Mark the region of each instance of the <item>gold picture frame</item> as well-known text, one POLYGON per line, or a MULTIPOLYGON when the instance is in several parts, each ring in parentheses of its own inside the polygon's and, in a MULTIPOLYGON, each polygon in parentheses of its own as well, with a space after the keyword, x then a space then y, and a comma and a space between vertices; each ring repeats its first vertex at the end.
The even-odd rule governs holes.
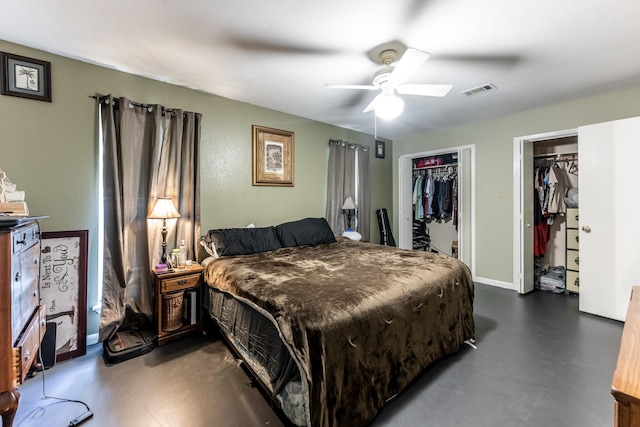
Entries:
POLYGON ((294 132, 269 128, 261 126, 252 125, 253 143, 253 186, 294 186, 294 132))

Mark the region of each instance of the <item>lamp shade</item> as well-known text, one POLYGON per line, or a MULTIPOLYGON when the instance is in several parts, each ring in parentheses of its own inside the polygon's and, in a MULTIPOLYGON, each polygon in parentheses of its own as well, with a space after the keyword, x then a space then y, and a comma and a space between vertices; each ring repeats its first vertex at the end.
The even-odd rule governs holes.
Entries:
POLYGON ((376 116, 384 120, 391 120, 397 117, 402 113, 404 108, 404 104, 403 100, 396 96, 392 93, 386 93, 381 96, 379 100, 376 104, 375 111, 376 116))
POLYGON ((343 210, 355 210, 356 208, 356 207, 352 198, 353 197, 347 197, 342 207, 343 210))
POLYGON ((148 218, 153 219, 163 219, 178 218, 181 216, 175 207, 171 198, 165 197, 161 197, 157 199, 152 211, 148 217, 148 218))

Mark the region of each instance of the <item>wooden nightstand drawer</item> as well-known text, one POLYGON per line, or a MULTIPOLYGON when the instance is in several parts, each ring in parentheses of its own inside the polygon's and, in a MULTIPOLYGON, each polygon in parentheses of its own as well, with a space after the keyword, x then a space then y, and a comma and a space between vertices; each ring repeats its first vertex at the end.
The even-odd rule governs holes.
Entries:
POLYGON ((16 387, 22 383, 31 366, 36 360, 40 343, 46 331, 45 306, 43 303, 34 313, 15 346, 13 350, 15 361, 14 360, 15 372, 14 383, 16 387))
POLYGON ((162 292, 169 292, 181 290, 193 287, 198 286, 200 279, 201 274, 193 274, 193 275, 177 277, 168 279, 162 279, 162 292))

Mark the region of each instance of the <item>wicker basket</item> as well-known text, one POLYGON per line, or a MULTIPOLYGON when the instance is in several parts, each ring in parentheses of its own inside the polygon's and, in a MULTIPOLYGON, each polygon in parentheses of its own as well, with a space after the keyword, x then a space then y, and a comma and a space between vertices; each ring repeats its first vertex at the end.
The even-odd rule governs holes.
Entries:
POLYGON ((167 332, 179 329, 182 325, 183 297, 184 292, 176 292, 174 293, 163 294, 162 317, 162 330, 167 332))

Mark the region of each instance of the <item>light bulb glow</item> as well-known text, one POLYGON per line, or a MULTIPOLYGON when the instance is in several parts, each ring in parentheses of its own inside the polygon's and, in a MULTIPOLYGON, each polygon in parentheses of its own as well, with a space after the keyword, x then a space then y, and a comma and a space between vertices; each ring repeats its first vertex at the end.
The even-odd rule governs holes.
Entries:
POLYGON ((376 104, 375 112, 376 116, 384 120, 391 120, 399 116, 403 111, 404 107, 404 103, 402 99, 392 94, 384 94, 376 104))

